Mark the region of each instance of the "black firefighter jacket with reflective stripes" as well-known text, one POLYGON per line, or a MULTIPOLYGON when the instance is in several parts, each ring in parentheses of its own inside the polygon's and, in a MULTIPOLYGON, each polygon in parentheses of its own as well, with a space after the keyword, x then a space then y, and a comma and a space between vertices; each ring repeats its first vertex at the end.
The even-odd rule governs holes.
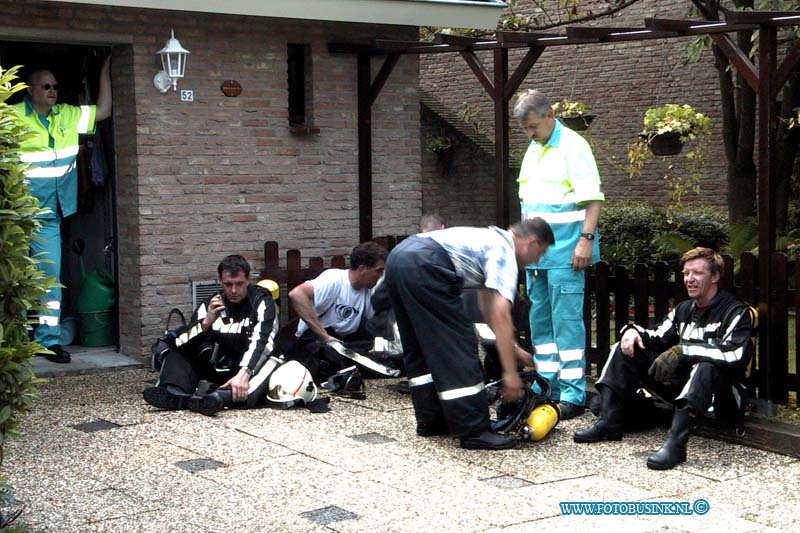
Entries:
POLYGON ((638 326, 629 326, 637 329, 642 337, 645 348, 660 353, 673 346, 680 345, 683 359, 692 363, 709 362, 726 369, 733 370, 733 374, 743 378, 745 370, 752 357, 754 349, 752 338, 754 325, 749 306, 725 291, 719 291, 706 308, 700 312, 694 300, 686 300, 678 304, 655 330, 647 330, 638 326))
POLYGON ((185 332, 176 339, 176 347, 187 356, 197 356, 201 351, 205 354, 215 343, 219 344, 218 352, 222 361, 231 368, 246 367, 253 370, 263 354, 271 354, 274 348, 275 337, 279 327, 275 304, 269 293, 257 286, 250 284, 247 289, 247 296, 239 305, 233 305, 226 302, 229 319, 228 323, 218 316, 207 332, 202 332, 201 323, 207 314, 210 298, 199 306, 192 316, 185 332))

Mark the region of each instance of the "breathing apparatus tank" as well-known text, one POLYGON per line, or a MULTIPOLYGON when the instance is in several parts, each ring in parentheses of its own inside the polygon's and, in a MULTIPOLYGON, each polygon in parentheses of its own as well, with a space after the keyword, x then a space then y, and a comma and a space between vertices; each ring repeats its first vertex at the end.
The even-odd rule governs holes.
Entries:
POLYGON ((559 412, 557 408, 549 402, 545 402, 540 404, 533 409, 527 419, 525 428, 528 439, 537 442, 545 438, 559 421, 559 412))
POLYGON ((486 389, 494 389, 497 395, 494 401, 497 418, 490 421, 492 429, 497 432, 515 436, 521 440, 529 440, 537 442, 545 438, 556 425, 561 418, 557 407, 553 401, 549 399, 550 383, 535 371, 519 373, 522 384, 522 397, 515 402, 503 402, 499 395, 502 380, 488 384, 486 389), (533 384, 538 385, 539 393, 534 392, 533 384))

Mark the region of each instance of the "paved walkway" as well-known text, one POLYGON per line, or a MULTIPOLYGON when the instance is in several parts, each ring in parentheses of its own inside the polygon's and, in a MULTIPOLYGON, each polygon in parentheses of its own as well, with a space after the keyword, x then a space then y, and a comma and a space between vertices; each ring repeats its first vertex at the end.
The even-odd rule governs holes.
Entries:
POLYGON ((57 532, 118 531, 176 532, 379 531, 685 531, 795 531, 799 498, 800 460, 698 437, 690 440, 688 462, 669 472, 654 472, 644 467, 644 459, 663 441, 664 429, 627 435, 622 442, 580 446, 571 441, 573 431, 591 422, 591 414, 560 424, 545 441, 502 452, 462 451, 454 438, 420 438, 415 435, 410 399, 390 389, 393 380, 368 381, 367 400, 332 399, 329 413, 313 414, 306 409, 226 411, 213 418, 187 412, 160 412, 144 404, 140 393, 156 376, 143 368, 99 374, 57 377, 44 385, 34 411, 24 419, 20 437, 7 442, 4 470, 16 488, 16 497, 27 506, 21 521, 38 530, 57 532), (702 499, 709 503, 706 515, 569 516, 561 513, 560 501, 624 502, 686 502, 702 511, 702 499))

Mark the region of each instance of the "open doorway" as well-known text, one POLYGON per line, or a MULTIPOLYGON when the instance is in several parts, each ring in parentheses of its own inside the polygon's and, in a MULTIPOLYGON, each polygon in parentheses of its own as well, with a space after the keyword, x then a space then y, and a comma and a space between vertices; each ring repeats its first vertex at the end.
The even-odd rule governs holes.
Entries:
MULTIPOLYGON (((61 323, 63 340, 68 340, 72 331, 71 345, 118 346, 118 312, 116 305, 102 318, 103 322, 93 324, 89 334, 79 323, 78 303, 84 278, 79 255, 75 251, 75 243, 85 243, 82 253, 86 274, 98 269, 105 272, 117 288, 115 162, 114 153, 113 118, 97 123, 95 135, 81 135, 77 164, 78 172, 78 213, 64 219, 61 226, 62 252, 61 283, 65 286, 62 291, 61 323), (107 326, 106 331, 97 331, 98 326, 107 326)), ((106 46, 0 40, 0 64, 5 68, 21 64, 20 77, 23 81, 30 72, 39 69, 46 69, 52 72, 58 82, 58 102, 74 105, 94 104, 97 96, 99 73, 103 59, 111 53, 111 48, 106 46)), ((9 103, 16 103, 24 98, 24 91, 15 95, 9 103)))

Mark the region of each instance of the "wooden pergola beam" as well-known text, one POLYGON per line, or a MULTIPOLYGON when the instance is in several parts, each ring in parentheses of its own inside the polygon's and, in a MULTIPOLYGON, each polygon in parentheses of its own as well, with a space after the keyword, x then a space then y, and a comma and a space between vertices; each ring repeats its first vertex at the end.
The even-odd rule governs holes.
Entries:
POLYGON ((710 35, 710 37, 742 76, 751 88, 757 92, 759 89, 759 76, 755 66, 744 51, 742 50, 725 34, 716 33, 710 35))
POLYGON ((737 24, 755 24, 760 26, 775 27, 782 27, 796 25, 800 25, 800 12, 794 11, 728 11, 724 14, 726 22, 737 24))
POLYGON ((744 30, 756 29, 756 24, 735 24, 726 22, 682 20, 651 18, 645 20, 645 27, 649 29, 663 31, 672 32, 679 35, 691 36, 696 35, 708 35, 718 33, 726 33, 744 30))
POLYGON ((563 35, 555 33, 527 32, 519 32, 499 31, 495 33, 498 43, 515 43, 534 44, 538 39, 545 38, 565 37, 563 35))
POLYGON ((449 53, 458 51, 462 48, 445 44, 438 44, 429 42, 417 41, 376 40, 374 40, 372 50, 373 54, 378 55, 386 53, 406 53, 408 54, 449 53))
POLYGON ((447 44, 454 45, 466 48, 473 48, 482 44, 496 45, 495 39, 478 38, 474 37, 456 35, 446 34, 436 34, 434 37, 434 42, 438 44, 447 44))
POLYGON ((490 79, 487 71, 482 63, 472 50, 461 50, 460 54, 490 97, 494 100, 496 92, 494 85, 490 79))
POLYGON ((370 96, 369 105, 372 106, 383 87, 389 76, 399 60, 402 54, 400 53, 394 53, 387 56, 380 70, 376 76, 370 87, 370 96))
POLYGON ((505 87, 504 98, 509 100, 518 89, 521 84, 534 65, 541 56, 546 47, 534 46, 529 48, 526 54, 519 63, 517 67, 509 79, 505 87))
POLYGON ((568 37, 580 39, 595 39, 602 42, 638 41, 642 40, 675 37, 677 34, 671 31, 657 30, 645 28, 586 27, 580 26, 566 27, 566 33, 568 37))
POLYGON ((598 42, 597 38, 579 38, 571 37, 561 34, 549 33, 507 32, 498 31, 496 34, 497 42, 502 46, 506 48, 511 48, 523 46, 555 46, 574 45, 598 42))

